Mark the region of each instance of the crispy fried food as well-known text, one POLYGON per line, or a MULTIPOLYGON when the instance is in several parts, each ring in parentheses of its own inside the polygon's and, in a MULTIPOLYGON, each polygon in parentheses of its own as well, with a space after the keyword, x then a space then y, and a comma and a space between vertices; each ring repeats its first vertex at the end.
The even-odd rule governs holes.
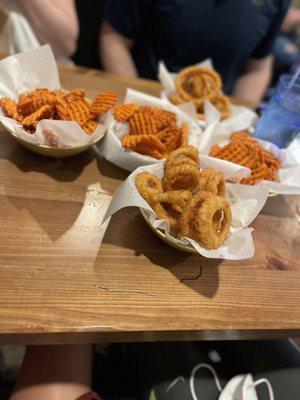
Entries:
POLYGON ((38 110, 26 117, 21 121, 21 123, 26 129, 30 130, 35 129, 36 126, 39 121, 43 119, 48 119, 52 117, 53 115, 53 109, 54 108, 49 105, 44 105, 38 110))
POLYGON ((21 119, 21 117, 18 111, 16 102, 8 98, 4 98, 0 99, 0 106, 7 117, 20 121, 21 119))
POLYGON ((220 173, 210 169, 199 171, 199 160, 198 149, 189 146, 176 150, 169 155, 166 162, 165 174, 162 180, 151 174, 146 172, 141 173, 136 176, 135 183, 141 195, 148 203, 154 211, 157 219, 161 219, 169 221, 171 232, 179 238, 184 237, 188 237, 198 241, 201 245, 207 249, 215 249, 221 246, 228 236, 232 218, 230 208, 226 200, 218 194, 225 195, 224 177, 220 173))
POLYGON ((187 190, 194 191, 199 185, 199 177, 200 173, 198 168, 190 165, 184 164, 186 165, 180 165, 166 170, 165 176, 162 181, 163 187, 165 191, 180 190, 187 190))
MULTIPOLYGON (((231 104, 229 98, 222 93, 218 92, 211 98, 208 100, 217 108, 221 115, 221 119, 224 119, 229 117, 231 112, 231 104)), ((197 116, 199 120, 203 120, 205 119, 204 106, 204 101, 195 101, 197 112, 197 116)))
POLYGON ((117 105, 114 110, 113 115, 116 121, 120 122, 123 121, 128 121, 128 119, 132 117, 135 112, 139 109, 139 106, 137 104, 131 103, 127 103, 129 104, 117 105))
POLYGON ((159 193, 152 198, 152 207, 155 213, 157 219, 166 219, 169 221, 171 229, 175 227, 182 211, 192 197, 192 193, 187 190, 179 190, 175 191, 171 191, 163 193, 159 193))
POLYGON ((181 96, 176 93, 175 94, 171 94, 169 97, 169 99, 174 105, 178 105, 186 103, 187 101, 182 98, 181 96))
POLYGON ((232 218, 230 208, 226 200, 209 192, 202 191, 194 195, 183 210, 176 225, 177 231, 177 237, 188 237, 194 239, 207 249, 216 249, 223 244, 229 233, 232 218))
POLYGON ((178 147, 178 143, 182 134, 182 128, 180 128, 175 125, 170 125, 158 133, 157 136, 160 140, 165 146, 168 151, 169 152, 174 150, 178 147))
POLYGON ((167 150, 165 147, 155 135, 127 135, 122 138, 122 143, 123 147, 130 149, 142 154, 147 155, 154 158, 161 159, 167 157, 167 150))
POLYGON ((181 130, 177 144, 178 147, 182 147, 186 146, 188 142, 188 138, 189 128, 187 124, 186 123, 182 125, 181 130))
POLYGON ((198 166, 200 162, 199 152, 198 151, 195 147, 191 146, 184 146, 177 149, 170 153, 166 161, 165 166, 165 172, 167 172, 170 168, 184 164, 192 165, 193 166, 198 167, 198 166), (187 161, 187 159, 189 160, 191 161, 187 161))
POLYGON ((162 109, 154 108, 152 108, 153 112, 153 115, 155 122, 156 127, 158 131, 167 127, 176 125, 176 114, 170 111, 162 109))
POLYGON ((199 187, 200 189, 205 191, 210 192, 221 197, 225 197, 225 180, 223 174, 214 170, 210 168, 206 168, 208 169, 202 169, 200 172, 199 183, 199 187))
POLYGON ((116 95, 113 91, 100 94, 96 97, 93 103, 86 99, 84 90, 80 89, 74 89, 68 92, 64 91, 60 89, 56 90, 50 90, 46 88, 40 88, 26 93, 21 93, 17 102, 4 98, 0 99, 0 105, 6 115, 22 123, 25 128, 32 133, 40 119, 47 118, 78 122, 87 134, 92 134, 98 124, 97 117, 107 111, 115 105, 116 101, 116 95))
POLYGON ((240 142, 254 144, 252 143, 257 143, 256 139, 248 132, 244 131, 238 131, 232 133, 230 138, 232 142, 240 142))
POLYGON ((78 100, 84 100, 85 98, 85 94, 84 90, 80 89, 74 89, 70 91, 65 93, 64 93, 60 91, 56 91, 56 93, 59 97, 62 96, 63 98, 67 103, 72 102, 78 100))
POLYGON ((90 108, 89 106, 84 99, 79 99, 72 102, 68 103, 68 117, 67 119, 71 121, 75 121, 79 123, 80 125, 84 125, 86 123, 90 116, 90 108))
POLYGON ((231 141, 223 147, 213 146, 210 153, 211 156, 233 162, 249 168, 253 171, 249 177, 242 180, 241 183, 248 184, 254 184, 262 180, 269 180, 273 181, 276 180, 278 171, 281 165, 280 160, 275 157, 272 153, 262 148, 257 140, 247 132, 242 131, 236 132, 231 135, 231 141))
POLYGON ((250 176, 241 180, 241 183, 244 184, 253 185, 263 180, 274 181, 276 180, 276 176, 275 172, 271 169, 266 165, 266 164, 263 163, 255 165, 252 169, 252 171, 250 176))
POLYGON ((82 127, 84 131, 88 134, 92 134, 95 130, 99 123, 99 121, 95 120, 89 120, 85 122, 85 123, 82 127))
POLYGON ((230 142, 221 149, 216 157, 218 158, 236 163, 242 165, 246 167, 251 168, 255 165, 260 161, 260 157, 258 153, 247 143, 237 142, 230 142))
POLYGON ((153 200, 155 196, 163 192, 162 184, 160 179, 154 175, 151 174, 146 172, 145 172, 138 174, 135 179, 135 184, 139 192, 144 199, 152 205, 153 204, 153 200))
POLYGON ((195 105, 199 119, 203 121, 205 117, 204 112, 204 104, 205 100, 208 100, 220 111, 222 119, 229 118, 231 111, 231 103, 228 97, 221 92, 222 82, 219 74, 211 68, 191 66, 181 70, 177 75, 175 84, 176 86, 176 92, 170 95, 169 96, 169 100, 175 105, 180 105, 192 101, 195 105))
POLYGON ((109 111, 111 109, 116 105, 117 101, 116 93, 113 91, 109 91, 107 92, 103 92, 96 96, 92 103, 90 112, 92 117, 93 116, 97 116, 102 115, 109 111))
POLYGON ((217 91, 221 90, 222 83, 220 77, 216 72, 209 68, 192 66, 183 69, 179 72, 176 78, 176 91, 181 98, 187 101, 190 101, 200 99, 209 99, 213 97, 217 91))
POLYGON ((135 151, 158 159, 165 158, 170 152, 187 143, 188 138, 189 128, 186 123, 179 127, 176 114, 171 111, 154 107, 146 106, 139 106, 135 104, 123 104, 125 105, 115 107, 114 112, 115 119, 120 122, 127 121, 129 125, 129 134, 124 137, 121 142, 123 146, 135 151), (137 136, 142 136, 142 138, 137 138, 137 136))
POLYGON ((130 133, 132 135, 155 135, 157 132, 154 117, 153 117, 147 113, 137 111, 129 118, 128 123, 129 121, 130 133))

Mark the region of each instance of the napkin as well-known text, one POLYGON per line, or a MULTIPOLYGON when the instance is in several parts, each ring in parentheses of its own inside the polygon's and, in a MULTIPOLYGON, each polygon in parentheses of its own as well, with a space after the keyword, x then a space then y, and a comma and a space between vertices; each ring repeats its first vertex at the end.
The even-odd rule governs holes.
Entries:
MULTIPOLYGON (((50 46, 46 45, 33 50, 8 57, 0 61, 0 97, 8 97, 17 100, 20 93, 34 90, 40 87, 44 87, 52 90, 61 88, 57 66, 50 46)), ((85 145, 93 142, 105 134, 106 126, 106 117, 103 118, 92 135, 87 135, 77 122, 52 120, 41 120, 37 125, 36 132, 32 134, 27 133, 18 122, 10 118, 5 117, 0 107, 0 121, 12 135, 19 137, 28 142, 40 145, 50 145, 58 147, 75 147, 85 145), (54 140, 49 141, 49 131, 51 136, 54 140)))
MULTIPOLYGON (((149 217, 151 225, 164 231, 168 239, 174 243, 186 245, 189 244, 195 248, 198 253, 207 258, 216 258, 232 260, 238 260, 251 258, 254 254, 254 245, 252 237, 252 230, 249 226, 259 213, 263 207, 267 199, 268 193, 268 189, 264 187, 241 185, 240 184, 226 183, 226 196, 231 208, 232 214, 232 223, 229 236, 225 241, 221 247, 215 250, 208 250, 202 247, 199 243, 192 239, 188 238, 177 239, 171 235, 169 222, 166 220, 156 220, 155 213, 146 201, 140 195, 135 185, 135 179, 138 174, 142 172, 148 172, 155 175, 161 179, 164 173, 164 163, 162 163, 140 167, 130 174, 129 176, 118 189, 114 195, 103 220, 104 223, 109 220, 111 216, 121 209, 125 207, 133 206, 145 209, 149 217)), ((204 167, 203 162, 199 166, 204 167)))

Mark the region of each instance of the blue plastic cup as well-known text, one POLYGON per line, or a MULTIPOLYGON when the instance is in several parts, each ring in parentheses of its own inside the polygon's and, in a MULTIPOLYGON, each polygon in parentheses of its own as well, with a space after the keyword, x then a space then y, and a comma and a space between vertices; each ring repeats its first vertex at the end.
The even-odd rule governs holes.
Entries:
POLYGON ((275 92, 270 101, 258 124, 254 133, 255 137, 272 142, 280 148, 285 148, 293 138, 300 130, 300 78, 297 79, 290 89, 289 85, 292 79, 291 76, 284 75, 280 79, 275 92))

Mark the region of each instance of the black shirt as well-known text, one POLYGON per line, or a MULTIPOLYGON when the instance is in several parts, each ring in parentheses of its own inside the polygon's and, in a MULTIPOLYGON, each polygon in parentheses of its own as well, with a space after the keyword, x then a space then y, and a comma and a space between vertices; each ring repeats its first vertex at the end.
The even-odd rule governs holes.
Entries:
POLYGON ((140 76, 155 79, 157 75, 157 68, 159 60, 163 60, 170 71, 175 72, 188 65, 194 64, 206 58, 211 57, 216 69, 221 75, 223 79, 225 92, 230 92, 248 57, 262 58, 270 54, 276 35, 291 0, 124 0, 106 0, 104 7, 104 19, 110 23, 113 28, 126 37, 134 40, 134 46, 132 52, 134 60, 140 76))

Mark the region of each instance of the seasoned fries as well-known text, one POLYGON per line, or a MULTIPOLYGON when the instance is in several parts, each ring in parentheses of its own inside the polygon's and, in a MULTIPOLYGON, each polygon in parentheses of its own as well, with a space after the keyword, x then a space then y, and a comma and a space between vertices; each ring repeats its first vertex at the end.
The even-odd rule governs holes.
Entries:
POLYGON ((18 121, 30 133, 34 132, 39 121, 43 119, 53 119, 58 120, 73 121, 77 122, 87 134, 92 134, 99 123, 98 117, 104 114, 115 106, 117 101, 115 92, 109 92, 101 93, 91 102, 86 99, 85 92, 81 89, 74 89, 68 92, 60 90, 50 90, 46 88, 39 88, 35 90, 27 93, 21 93, 17 102, 7 98, 0 99, 0 105, 5 115, 18 121))
POLYGON ((257 140, 248 132, 240 131, 242 132, 236 132, 231 135, 231 141, 223 147, 213 146, 210 153, 211 156, 236 163, 242 165, 251 169, 251 174, 249 177, 242 179, 241 183, 252 185, 262 180, 276 181, 279 167, 280 169, 281 164, 280 160, 275 157, 272 153, 262 148, 257 140))
POLYGON ((189 128, 186 124, 178 126, 176 114, 170 111, 154 107, 144 106, 139 106, 135 104, 124 104, 115 108, 114 113, 115 119, 119 122, 128 122, 129 126, 129 134, 122 137, 122 143, 123 147, 130 149, 139 153, 159 159, 166 158, 169 153, 179 147, 187 144, 189 128))

